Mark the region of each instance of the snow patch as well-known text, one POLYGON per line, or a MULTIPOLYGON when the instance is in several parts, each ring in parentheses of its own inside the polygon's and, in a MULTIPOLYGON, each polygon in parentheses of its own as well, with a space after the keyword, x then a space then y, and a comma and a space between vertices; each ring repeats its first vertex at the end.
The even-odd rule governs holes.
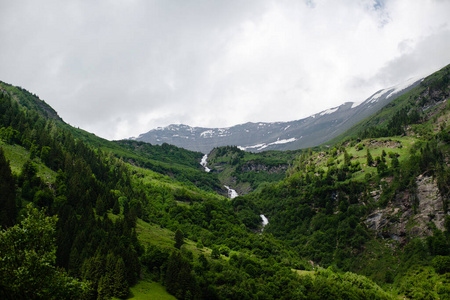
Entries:
POLYGON ((365 101, 361 101, 359 102, 353 102, 351 108, 351 109, 355 108, 363 103, 365 101))
POLYGON ((238 146, 239 149, 245 151, 248 149, 253 149, 262 150, 268 147, 269 146, 279 144, 283 144, 293 142, 297 140, 296 138, 289 138, 291 139, 286 139, 278 140, 274 142, 266 144, 264 143, 251 146, 238 146))
POLYGON ((200 136, 205 138, 207 137, 211 137, 213 134, 214 133, 213 130, 209 130, 202 132, 200 135, 200 136))
POLYGON ((369 97, 369 101, 367 102, 372 103, 373 103, 377 102, 380 97, 386 92, 386 90, 382 90, 378 92, 370 98, 369 97))
POLYGON ((414 77, 407 80, 407 81, 394 87, 393 91, 388 95, 387 94, 387 98, 388 98, 392 96, 397 93, 401 92, 401 91, 406 89, 411 86, 416 82, 418 81, 418 78, 416 77, 414 77))
POLYGON ((332 108, 324 111, 319 114, 322 116, 326 114, 331 114, 337 111, 339 107, 334 107, 336 108, 332 108))
POLYGON ((378 92, 367 100, 369 104, 370 103, 374 103, 378 101, 380 97, 386 94, 387 94, 385 98, 388 98, 406 89, 411 86, 419 80, 419 78, 417 77, 413 77, 402 83, 397 85, 386 89, 384 89, 378 92))
POLYGON ((291 125, 288 125, 288 126, 284 128, 284 131, 288 129, 291 125))

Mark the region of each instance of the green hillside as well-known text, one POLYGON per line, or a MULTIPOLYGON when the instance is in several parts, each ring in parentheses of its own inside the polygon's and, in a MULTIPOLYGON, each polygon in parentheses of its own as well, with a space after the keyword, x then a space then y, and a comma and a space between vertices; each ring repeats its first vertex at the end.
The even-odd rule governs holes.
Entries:
POLYGON ((208 161, 211 172, 205 172, 199 164, 202 154, 167 145, 157 146, 135 141, 108 141, 64 123, 47 104, 23 89, 0 82, 0 260, 0 298, 7 299, 255 299, 450 299, 450 218, 448 211, 450 173, 449 162, 449 72, 447 67, 424 80, 419 86, 395 100, 380 112, 357 125, 327 147, 286 152, 246 153, 232 146, 213 149, 208 161), (244 195, 230 200, 225 197, 224 183, 231 185, 244 195), (269 223, 263 229, 260 213, 268 217, 269 223))

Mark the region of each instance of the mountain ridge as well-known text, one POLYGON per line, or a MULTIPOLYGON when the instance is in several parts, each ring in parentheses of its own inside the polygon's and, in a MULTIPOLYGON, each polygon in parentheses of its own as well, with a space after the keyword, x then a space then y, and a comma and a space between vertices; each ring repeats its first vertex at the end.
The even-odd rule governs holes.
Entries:
POLYGON ((403 83, 389 88, 379 90, 362 102, 346 102, 338 106, 330 108, 305 118, 292 121, 280 122, 249 122, 228 127, 219 128, 193 127, 183 124, 172 124, 168 126, 156 128, 130 139, 155 144, 161 144, 166 143, 190 150, 205 153, 209 153, 213 148, 223 146, 236 146, 245 151, 257 152, 271 150, 294 150, 316 146, 325 143, 343 133, 352 126, 369 116, 373 114, 399 96, 407 92, 419 84, 423 78, 412 78, 403 83))

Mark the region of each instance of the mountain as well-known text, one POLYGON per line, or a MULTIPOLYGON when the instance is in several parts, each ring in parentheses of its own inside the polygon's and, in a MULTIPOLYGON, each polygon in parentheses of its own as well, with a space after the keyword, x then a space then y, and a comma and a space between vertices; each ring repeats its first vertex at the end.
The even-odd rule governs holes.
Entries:
POLYGON ((179 299, 278 299, 281 291, 285 299, 306 298, 322 299, 326 297, 341 298, 351 295, 361 300, 364 295, 379 299, 390 299, 389 294, 367 278, 353 273, 339 274, 330 269, 314 272, 310 263, 287 244, 261 232, 263 224, 258 208, 245 201, 227 199, 214 192, 215 172, 204 172, 200 166, 201 154, 167 145, 155 146, 136 141, 112 142, 72 127, 42 109, 43 101, 24 90, 0 84, 0 261, 0 299, 105 299, 172 298, 167 292, 179 299))
POLYGON ((343 133, 352 126, 379 110, 394 99, 415 87, 422 79, 413 78, 402 84, 386 89, 380 90, 364 101, 359 103, 347 102, 337 107, 332 108, 303 119, 287 122, 271 122, 247 123, 225 128, 214 128, 192 127, 185 125, 170 125, 166 127, 159 127, 132 139, 153 144, 161 144, 166 143, 194 151, 209 153, 213 148, 223 146, 237 146, 243 150, 254 152, 273 150, 293 150, 311 147, 322 144, 343 133))
MULTIPOLYGON (((180 299, 450 299, 450 165, 450 66, 446 66, 351 128, 328 145, 293 151, 246 152, 235 146, 217 147, 207 155, 167 145, 153 145, 138 141, 108 141, 64 123, 37 97, 19 88, 0 83, 0 273, 0 299, 73 299, 144 299, 167 298, 169 293, 180 299), (221 185, 226 185, 242 194, 230 200, 223 196, 221 185)), ((378 100, 376 93, 370 100, 378 100)))

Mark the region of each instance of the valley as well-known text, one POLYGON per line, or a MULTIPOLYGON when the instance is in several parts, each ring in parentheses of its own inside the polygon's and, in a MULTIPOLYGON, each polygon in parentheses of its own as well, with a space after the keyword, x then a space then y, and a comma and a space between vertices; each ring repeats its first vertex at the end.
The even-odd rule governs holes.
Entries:
POLYGON ((35 95, 21 88, 0 82, 0 260, 0 299, 363 299, 450 299, 450 146, 450 65, 433 74, 398 87, 379 91, 360 104, 348 103, 306 119, 285 123, 249 123, 225 129, 195 128, 183 125, 159 129, 152 138, 160 138, 146 143, 143 135, 136 140, 109 141, 65 123, 53 109, 35 95), (184 133, 196 141, 182 149, 175 143, 184 133))

